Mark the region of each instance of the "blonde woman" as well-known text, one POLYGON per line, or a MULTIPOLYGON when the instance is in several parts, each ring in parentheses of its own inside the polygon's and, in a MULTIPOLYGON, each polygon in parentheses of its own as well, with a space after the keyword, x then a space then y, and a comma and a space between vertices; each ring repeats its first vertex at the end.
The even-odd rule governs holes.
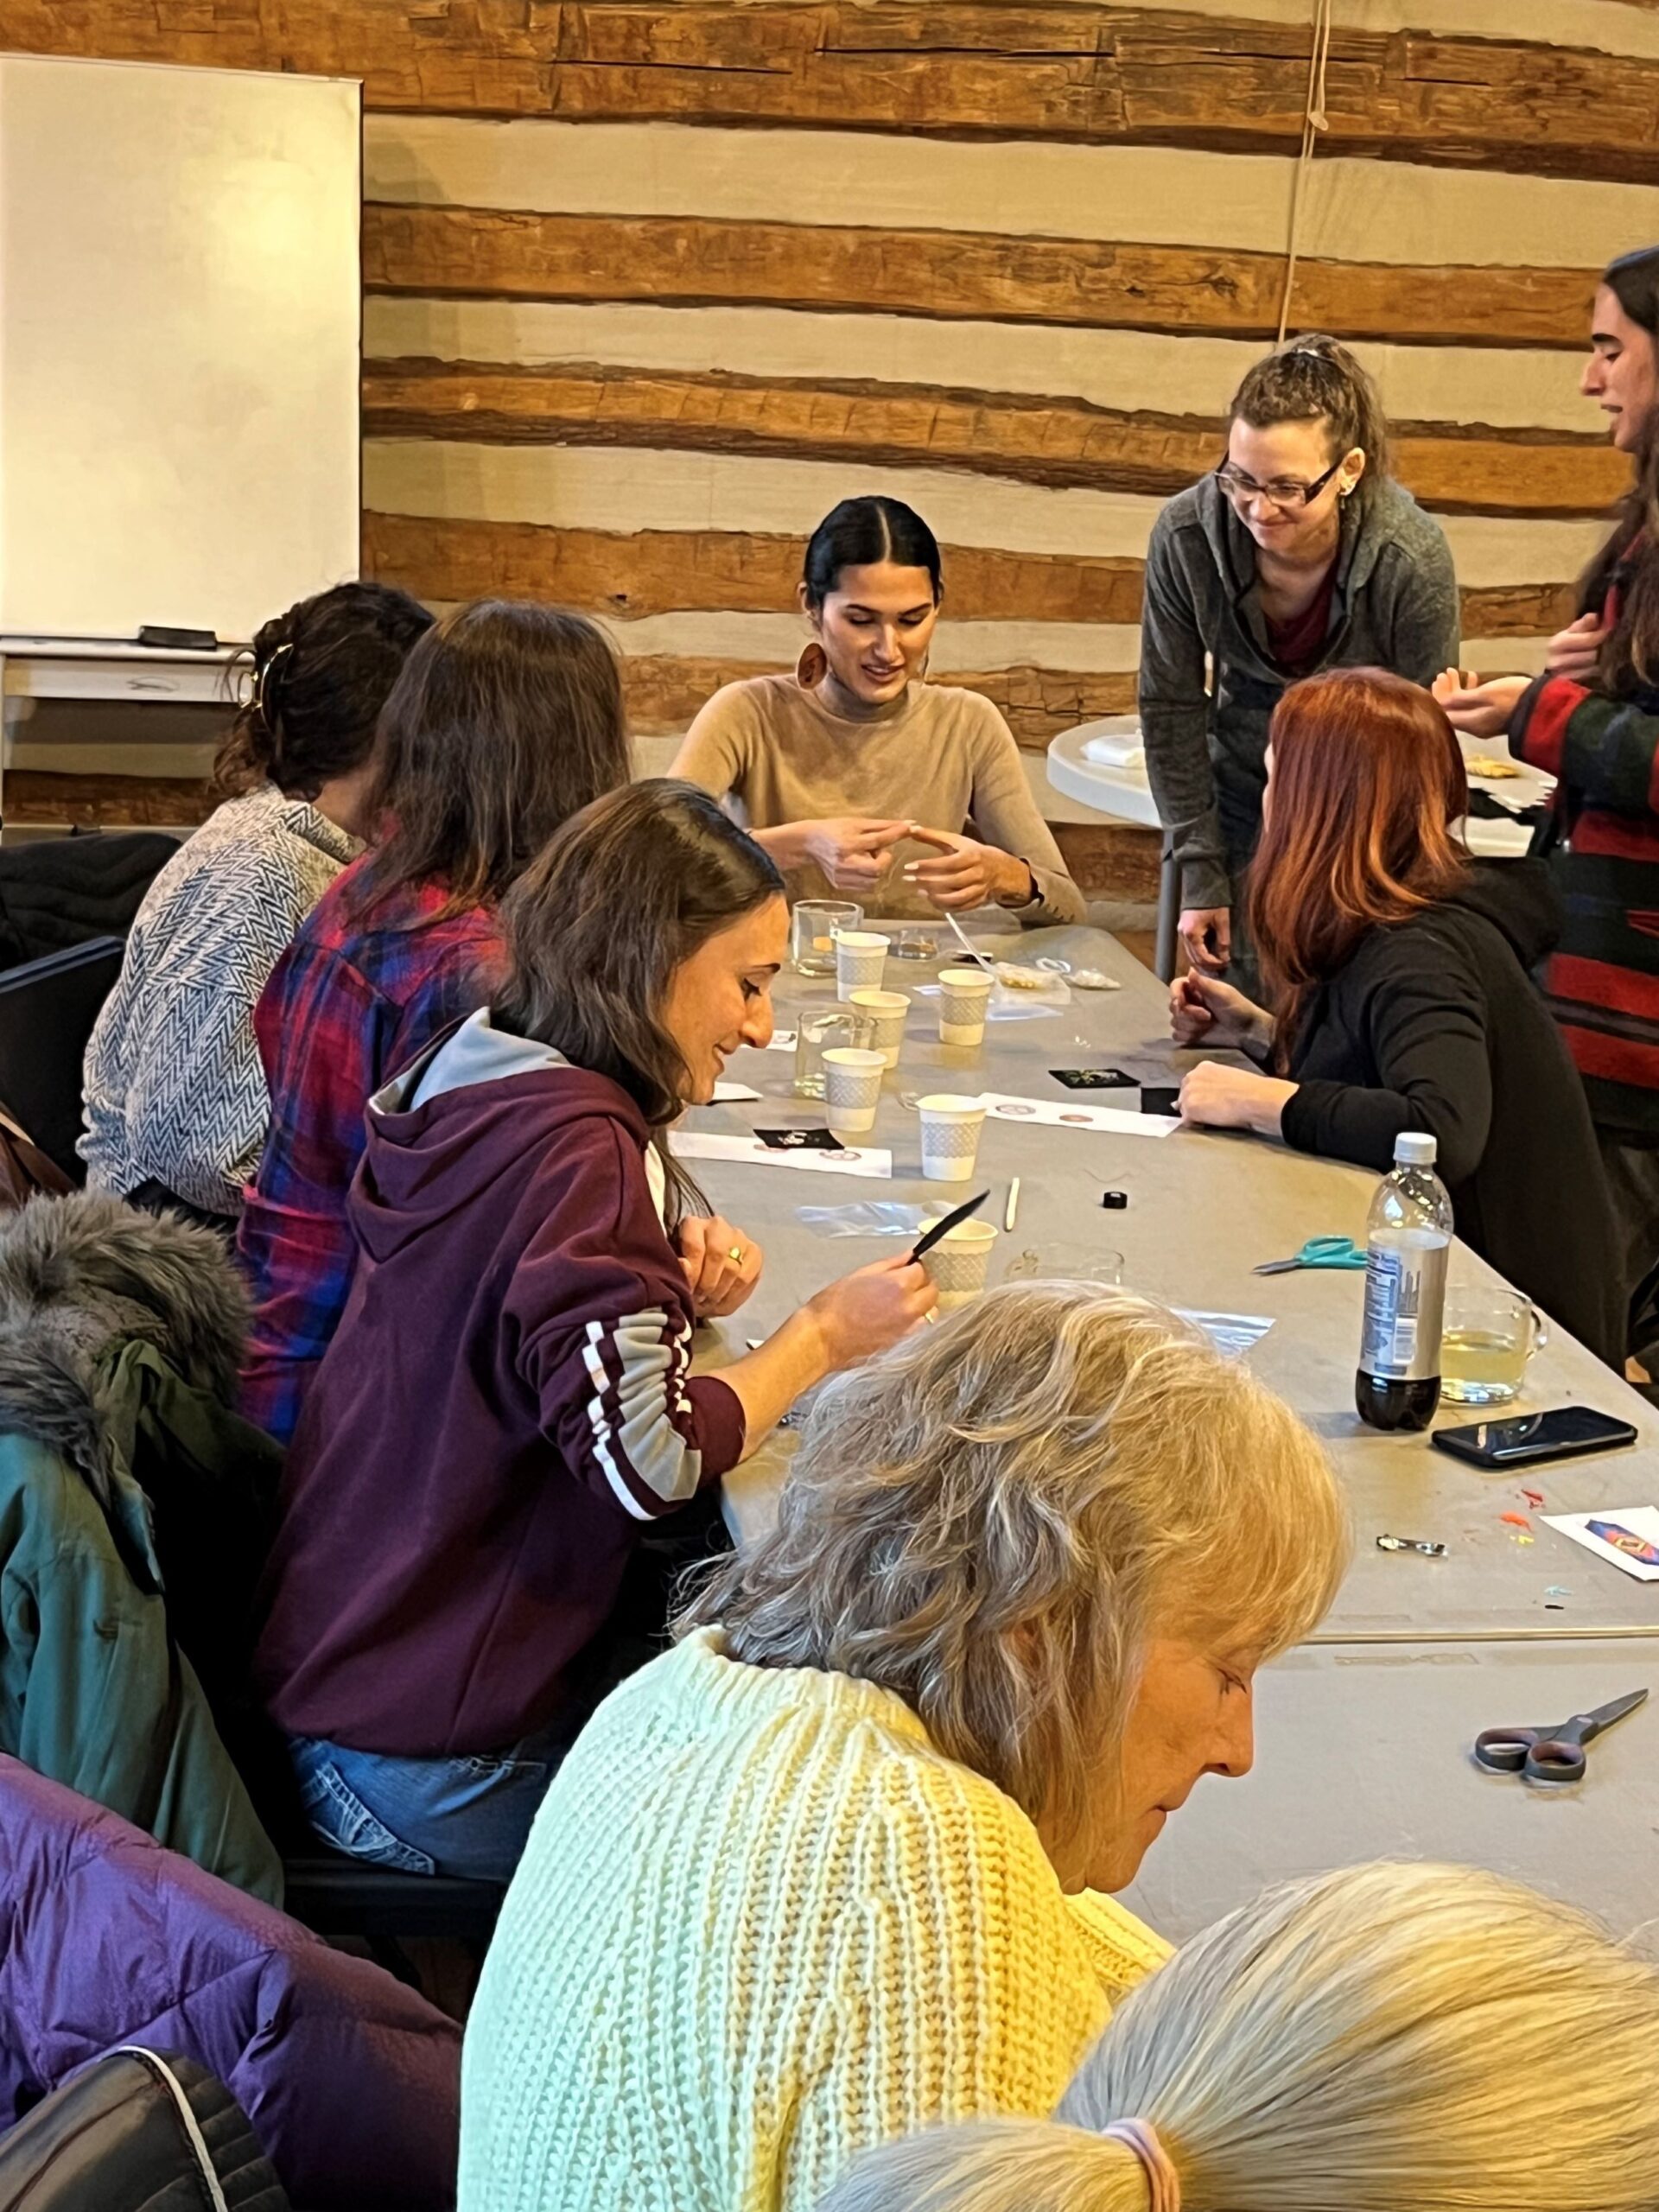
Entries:
POLYGON ((1154 1306, 1089 1285, 1010 1285, 820 1393, 767 1541, 720 1567, 681 1626, 683 1640, 602 1704, 553 1783, 507 1901, 468 2026, 464 2088, 461 2212, 804 2212, 857 2151, 931 2122, 1049 2111, 1114 2005, 1168 1949, 1109 1898, 1203 1776, 1243 1774, 1251 1764, 1251 1676, 1262 1660, 1306 1634, 1325 1610, 1346 1556, 1343 1510, 1320 1448, 1281 1402, 1154 1306))
POLYGON ((1486 1872, 1452 1866, 1376 1865, 1299 1881, 1239 1910, 1198 1937, 1117 2012, 1050 2123, 987 2122, 938 2130, 859 2158, 823 2202, 821 2212, 1649 2212, 1658 2201, 1653 2117, 1659 2102, 1659 1975, 1581 1915, 1486 1872))

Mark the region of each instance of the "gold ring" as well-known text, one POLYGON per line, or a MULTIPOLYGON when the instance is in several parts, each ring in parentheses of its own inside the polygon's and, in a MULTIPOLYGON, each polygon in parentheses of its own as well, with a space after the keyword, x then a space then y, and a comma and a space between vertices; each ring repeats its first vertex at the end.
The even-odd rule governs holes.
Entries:
POLYGON ((740 1243, 729 1248, 727 1256, 733 1263, 741 1264, 744 1256, 743 1249, 740 1243))

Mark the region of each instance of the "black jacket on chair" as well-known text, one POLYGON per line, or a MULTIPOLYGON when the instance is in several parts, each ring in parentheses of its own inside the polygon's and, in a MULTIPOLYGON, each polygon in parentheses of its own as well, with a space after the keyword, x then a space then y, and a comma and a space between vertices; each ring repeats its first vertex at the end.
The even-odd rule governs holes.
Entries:
POLYGON ((36 840, 0 849, 0 971, 103 936, 124 937, 154 878, 179 847, 179 839, 159 831, 119 833, 99 831, 36 840))
POLYGON ((1622 1369, 1626 1315, 1614 1252, 1611 1207, 1580 1079, 1530 973, 1554 940, 1560 916, 1544 863, 1518 861, 1477 863, 1448 902, 1365 938, 1346 968, 1310 997, 1293 1045, 1289 1075, 1300 1086, 1281 1116, 1284 1139, 1296 1148, 1387 1172, 1401 1131, 1424 1130, 1438 1139, 1439 1171, 1452 1198, 1458 1234, 1510 1282, 1608 1363, 1622 1369))

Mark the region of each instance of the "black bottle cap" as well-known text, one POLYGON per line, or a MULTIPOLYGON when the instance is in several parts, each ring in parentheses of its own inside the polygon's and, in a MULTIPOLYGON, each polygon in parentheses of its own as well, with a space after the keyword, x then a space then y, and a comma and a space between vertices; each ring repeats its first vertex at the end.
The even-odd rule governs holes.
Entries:
POLYGON ((1121 1190, 1108 1190, 1103 1192, 1101 1203, 1103 1207, 1109 1210, 1123 1210, 1128 1205, 1128 1193, 1121 1190))

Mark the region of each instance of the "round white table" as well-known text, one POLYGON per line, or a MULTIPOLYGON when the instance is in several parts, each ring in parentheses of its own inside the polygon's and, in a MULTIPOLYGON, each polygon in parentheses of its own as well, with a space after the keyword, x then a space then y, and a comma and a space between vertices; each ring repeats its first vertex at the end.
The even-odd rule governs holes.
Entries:
MULTIPOLYGON (((1130 715, 1099 719, 1063 733, 1051 742, 1047 755, 1049 781, 1058 791, 1113 820, 1156 829, 1162 827, 1143 761, 1118 765, 1091 760, 1087 750, 1092 740, 1122 745, 1139 736, 1139 717, 1130 715)), ((1155 947, 1156 973, 1167 982, 1174 974, 1179 898, 1179 874, 1166 837, 1160 872, 1155 947)), ((1531 844, 1531 825, 1516 820, 1472 817, 1464 824, 1470 851, 1480 858, 1523 857, 1531 844)), ((1499 804, 1513 809, 1533 806, 1547 798, 1554 788, 1554 780, 1516 762, 1516 775, 1502 779, 1471 777, 1471 788, 1488 792, 1499 804)), ((1466 759, 1510 760, 1507 741, 1459 740, 1466 759)))

